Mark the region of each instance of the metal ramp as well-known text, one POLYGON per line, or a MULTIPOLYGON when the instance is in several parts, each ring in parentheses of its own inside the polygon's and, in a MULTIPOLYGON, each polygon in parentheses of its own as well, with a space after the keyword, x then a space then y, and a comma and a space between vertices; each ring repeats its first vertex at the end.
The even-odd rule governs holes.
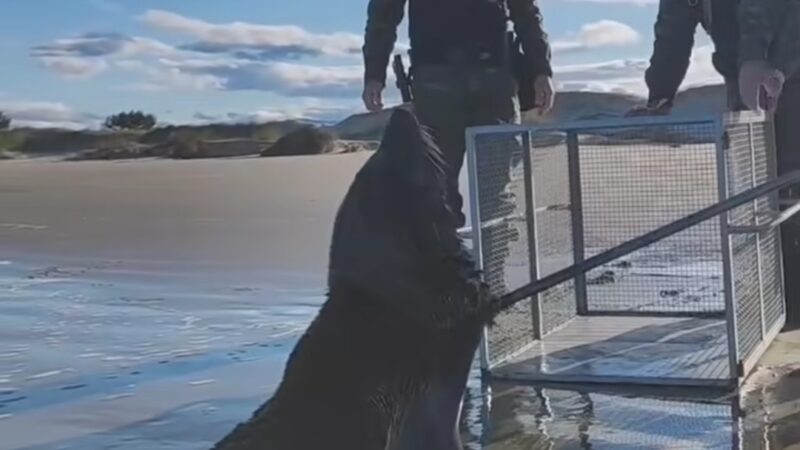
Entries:
MULTIPOLYGON (((781 214, 777 191, 741 207, 695 225, 595 269, 587 271, 515 305, 497 318, 496 326, 486 330, 481 351, 481 366, 495 378, 523 381, 563 381, 735 387, 752 368, 783 325, 785 319, 779 225, 789 215, 781 214)), ((470 237, 486 280, 497 294, 504 294, 775 178, 777 173, 771 123, 758 113, 737 113, 718 118, 687 120, 648 118, 535 126, 523 125, 477 127, 466 130, 471 220, 470 237)))

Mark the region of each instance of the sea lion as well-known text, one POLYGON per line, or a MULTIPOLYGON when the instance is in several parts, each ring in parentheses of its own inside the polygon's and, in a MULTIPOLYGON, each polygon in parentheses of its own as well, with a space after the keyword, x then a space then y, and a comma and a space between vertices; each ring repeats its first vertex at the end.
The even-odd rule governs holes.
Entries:
POLYGON ((494 316, 497 301, 483 282, 457 232, 455 214, 448 208, 445 161, 430 137, 410 110, 394 110, 378 150, 361 167, 337 211, 330 250, 327 300, 290 354, 281 383, 272 397, 258 409, 248 421, 239 425, 214 447, 218 450, 343 450, 424 449, 453 450, 461 448, 458 426, 462 398, 483 327, 494 316))

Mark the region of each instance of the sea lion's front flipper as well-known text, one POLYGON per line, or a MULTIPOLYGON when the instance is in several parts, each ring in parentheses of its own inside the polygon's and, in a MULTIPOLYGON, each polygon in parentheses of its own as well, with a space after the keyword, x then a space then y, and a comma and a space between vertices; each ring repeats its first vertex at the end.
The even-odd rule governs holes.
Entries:
POLYGON ((463 450, 460 437, 459 423, 463 400, 464 384, 454 380, 453 385, 436 384, 431 386, 409 406, 401 427, 397 434, 393 436, 387 450, 463 450))

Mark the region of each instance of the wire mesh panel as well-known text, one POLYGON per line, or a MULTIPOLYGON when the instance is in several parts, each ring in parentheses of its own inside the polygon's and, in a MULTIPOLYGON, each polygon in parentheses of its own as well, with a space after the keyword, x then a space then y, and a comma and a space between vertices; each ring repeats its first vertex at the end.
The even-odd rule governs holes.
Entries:
MULTIPOLYGON (((666 237, 604 265, 586 271, 503 312, 485 335, 483 364, 501 379, 526 380, 730 386, 760 353, 784 319, 780 242, 776 227, 770 227, 779 201, 773 194, 666 237)), ((473 236, 484 277, 496 294, 502 294, 604 252, 770 180, 776 174, 770 124, 756 115, 739 115, 720 119, 674 120, 668 118, 581 122, 563 125, 478 127, 467 132, 473 236)))
MULTIPOLYGON (((565 133, 540 131, 531 133, 532 186, 535 193, 536 249, 539 279, 574 263, 573 227, 571 201, 569 162, 565 133)), ((569 281, 543 292, 539 297, 541 304, 541 327, 543 336, 555 331, 577 315, 575 281, 569 281)))
MULTIPOLYGON (((780 234, 780 230, 777 226, 762 230, 759 236, 759 246, 763 307, 764 327, 767 333, 776 328, 783 326, 785 314, 785 306, 783 284, 783 273, 780 234)), ((771 124, 763 120, 750 120, 750 125, 754 164, 754 177, 758 184, 765 182, 777 175, 777 164, 771 124)), ((780 209, 778 192, 757 200, 756 209, 759 216, 769 218, 775 215, 780 209)))
MULTIPOLYGON (((481 267, 484 279, 491 287, 493 293, 500 295, 531 281, 532 277, 530 251, 526 219, 528 198, 525 193, 525 166, 523 159, 523 133, 513 132, 479 134, 474 141, 475 149, 473 153, 474 173, 480 174, 480 182, 473 186, 478 205, 473 205, 473 228, 480 236, 481 267), (481 224, 478 230, 477 223, 481 224)), ((526 300, 503 312, 496 317, 496 326, 488 329, 486 334, 487 344, 491 350, 489 356, 490 364, 495 364, 511 356, 530 345, 538 337, 534 324, 533 301, 526 300)))
MULTIPOLYGON (((717 202, 719 198, 717 183, 717 125, 713 122, 627 128, 595 128, 579 132, 580 176, 583 201, 585 244, 587 257, 609 249, 717 202)), ((705 222, 644 248, 621 259, 587 273, 587 310, 592 313, 611 312, 635 312, 679 314, 723 314, 724 307, 719 221, 715 219, 705 222)))
MULTIPOLYGON (((733 287, 738 354, 739 359, 749 366, 748 360, 759 357, 772 333, 782 326, 785 314, 780 250, 779 227, 769 225, 779 210, 777 192, 735 209, 728 214, 728 222, 732 234, 730 238, 732 251, 733 287)), ((734 195, 767 181, 776 174, 774 148, 770 124, 762 120, 754 120, 752 116, 731 115, 727 118, 725 135, 728 194, 734 195)))
MULTIPOLYGON (((479 235, 483 276, 495 294, 499 295, 573 264, 569 176, 567 156, 563 133, 544 133, 532 134, 526 131, 512 130, 484 133, 475 136, 473 151, 473 174, 479 182, 474 183, 476 207, 473 207, 473 223, 481 223, 479 235)), ((503 312, 495 319, 495 326, 487 329, 488 365, 492 366, 500 363, 528 348, 541 336, 555 330, 577 315, 573 282, 567 282, 537 295, 535 299, 526 300, 503 312)))

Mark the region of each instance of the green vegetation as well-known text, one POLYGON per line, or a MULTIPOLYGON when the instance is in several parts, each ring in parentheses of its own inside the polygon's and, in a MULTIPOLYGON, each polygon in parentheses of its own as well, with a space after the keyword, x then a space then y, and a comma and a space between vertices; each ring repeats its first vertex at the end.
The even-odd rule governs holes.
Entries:
POLYGON ((157 122, 156 117, 150 114, 145 114, 140 111, 131 111, 129 112, 123 112, 107 117, 104 123, 105 128, 113 130, 150 130, 154 128, 157 122))
POLYGON ((91 150, 104 150, 136 146, 159 148, 181 146, 179 154, 195 154, 198 144, 204 141, 247 139, 258 140, 269 146, 285 135, 303 126, 303 123, 295 121, 284 121, 261 124, 217 124, 197 126, 163 126, 147 130, 114 129, 73 131, 60 129, 43 129, 21 128, 0 130, 0 149, 17 154, 32 156, 49 156, 62 155, 91 150))
POLYGON ((0 112, 0 130, 6 130, 10 128, 11 123, 11 119, 7 116, 1 111, 0 112))

